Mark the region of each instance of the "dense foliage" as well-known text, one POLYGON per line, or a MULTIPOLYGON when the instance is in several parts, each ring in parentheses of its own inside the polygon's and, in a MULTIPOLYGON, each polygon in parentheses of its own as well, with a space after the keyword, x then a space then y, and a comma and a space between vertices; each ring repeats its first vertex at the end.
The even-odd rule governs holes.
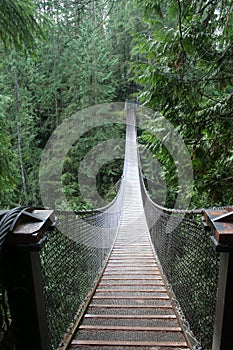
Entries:
MULTIPOLYGON (((0 48, 2 58, 1 62, 0 79, 1 90, 0 105, 2 115, 1 134, 2 153, 1 166, 1 193, 0 206, 6 208, 22 203, 41 205, 38 181, 38 171, 41 152, 54 129, 66 118, 70 117, 74 113, 87 107, 105 102, 125 100, 132 84, 128 79, 128 66, 132 29, 138 25, 135 8, 127 8, 127 4, 123 1, 118 2, 101 0, 69 1, 63 7, 59 1, 47 0, 49 1, 27 1, 23 6, 17 0, 14 9, 21 13, 22 7, 28 5, 28 16, 34 8, 34 17, 26 18, 27 12, 23 12, 25 16, 20 19, 27 22, 24 28, 28 30, 28 37, 19 29, 19 39, 13 35, 14 27, 10 27, 10 33, 5 29, 8 40, 2 38, 4 44, 0 48), (26 51, 22 48, 29 46, 35 37, 34 50, 26 51), (30 22, 41 23, 41 27, 34 28, 30 22), (40 30, 45 35, 45 39, 36 32, 40 30), (19 42, 13 42, 15 37, 19 42)), ((117 137, 121 137, 121 132, 117 134, 113 129, 106 132, 100 131, 95 135, 85 135, 79 143, 69 153, 76 151, 70 171, 67 167, 69 156, 64 169, 64 192, 75 208, 86 207, 77 193, 77 181, 72 182, 72 171, 78 168, 77 159, 81 160, 89 149, 104 138, 108 138, 112 133, 117 137)), ((112 164, 106 165, 104 175, 98 178, 107 184, 105 188, 98 182, 101 192, 106 194, 107 198, 112 199, 115 193, 107 180, 110 176, 110 183, 115 183, 121 175, 122 164, 112 164)), ((4 8, 8 12, 8 7, 4 8)))
MULTIPOLYGON (((0 112, 1 116, 0 137, 1 150, 0 177, 0 205, 5 208, 24 203, 41 204, 38 182, 38 171, 41 152, 54 129, 74 112, 99 103, 114 101, 123 101, 138 90, 139 101, 152 109, 159 111, 177 128, 188 148, 192 159, 195 179, 192 206, 228 205, 232 203, 232 116, 232 3, 228 0, 213 1, 175 0, 166 1, 140 0, 117 1, 109 0, 61 1, 50 0, 40 1, 34 0, 15 1, 2 1, 0 7, 1 56, 0 75, 0 112), (13 23, 8 22, 10 17, 14 19, 13 23)), ((172 205, 179 189, 175 172, 175 164, 164 147, 149 131, 140 133, 140 142, 154 154, 162 166, 163 176, 169 186, 167 205, 172 205)), ((74 146, 76 150, 70 174, 66 165, 64 169, 64 190, 75 208, 86 207, 77 193, 77 184, 73 173, 78 167, 77 158, 82 159, 94 143, 98 142, 98 136, 85 135, 82 141, 74 146)), ((122 166, 117 162, 101 169, 98 187, 110 199, 116 192, 105 190, 119 179, 122 166), (101 181, 105 184, 101 189, 101 181)), ((99 140, 109 137, 110 130, 105 135, 101 135, 99 140)))
MULTIPOLYGON (((135 39, 133 71, 134 77, 141 87, 139 96, 141 102, 163 114, 177 129, 188 147, 192 158, 195 180, 195 184, 193 196, 193 205, 197 206, 226 205, 232 204, 233 199, 232 194, 233 179, 232 174, 233 146, 232 129, 233 125, 232 64, 232 37, 233 33, 232 22, 232 2, 227 0, 213 1, 182 1, 178 0, 162 1, 146 0, 137 2, 142 9, 147 27, 146 33, 136 35, 135 39)), ((146 133, 141 137, 142 141, 153 150, 164 166, 164 171, 168 180, 172 183, 173 169, 165 151, 161 150, 161 145, 150 133, 146 133)))

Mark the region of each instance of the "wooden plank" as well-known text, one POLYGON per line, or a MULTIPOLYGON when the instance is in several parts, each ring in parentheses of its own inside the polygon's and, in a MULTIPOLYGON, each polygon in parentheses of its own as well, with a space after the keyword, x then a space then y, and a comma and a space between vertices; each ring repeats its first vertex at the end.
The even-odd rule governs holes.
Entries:
POLYGON ((112 331, 112 330, 123 331, 145 331, 162 332, 166 332, 164 333, 171 332, 180 332, 182 331, 181 327, 157 327, 129 326, 108 326, 90 325, 80 325, 79 328, 79 330, 86 330, 103 331, 107 330, 112 331))
MULTIPOLYGON (((128 259, 137 259, 136 254, 133 254, 128 252, 128 254, 125 254, 118 257, 118 259, 123 259, 121 260, 128 259)), ((144 253, 142 254, 140 254, 138 253, 139 256, 138 257, 139 260, 148 259, 154 260, 153 259, 153 255, 152 253, 148 255, 144 253)), ((112 260, 116 257, 113 255, 115 254, 111 255, 110 259, 112 260)))
POLYGON ((131 271, 127 271, 121 270, 123 271, 114 271, 114 273, 112 272, 105 272, 103 275, 103 277, 117 277, 115 276, 123 277, 125 275, 129 277, 130 274, 130 277, 135 276, 142 276, 140 275, 149 276, 161 276, 161 273, 159 272, 145 272, 131 271))
MULTIPOLYGON (((139 287, 142 286, 152 286, 150 287, 155 286, 153 287, 159 286, 163 286, 164 288, 165 284, 162 282, 158 282, 160 283, 134 283, 133 285, 134 287, 139 286, 139 287)), ((124 286, 132 286, 132 283, 120 283, 122 284, 116 283, 105 283, 101 282, 99 285, 100 286, 121 286, 119 285, 124 286)), ((154 281, 156 282, 159 280, 154 281)))
POLYGON ((96 291, 96 293, 106 293, 104 292, 110 293, 114 292, 119 293, 138 293, 167 293, 166 289, 144 289, 146 290, 140 289, 112 289, 98 288, 96 291))
POLYGON ((159 265, 153 264, 118 264, 113 264, 109 263, 109 267, 108 265, 107 269, 112 270, 119 270, 123 269, 128 270, 141 270, 145 271, 146 270, 161 271, 158 266, 159 265))
POLYGON ((121 269, 123 270, 116 269, 118 270, 109 270, 111 271, 106 270, 104 273, 104 276, 113 274, 114 275, 118 275, 127 274, 132 275, 130 274, 137 275, 150 275, 161 276, 161 275, 160 271, 143 271, 145 270, 139 271, 129 270, 121 269))
POLYGON ((157 277, 151 278, 147 277, 141 278, 143 277, 134 277, 136 278, 130 277, 124 277, 126 278, 121 277, 117 278, 111 277, 104 277, 103 276, 102 281, 161 281, 163 280, 162 277, 157 277))
POLYGON ((134 251, 134 253, 128 252, 117 253, 117 252, 111 254, 111 259, 116 258, 123 258, 128 257, 126 258, 131 257, 135 258, 138 257, 146 257, 150 259, 153 258, 153 253, 151 252, 147 252, 139 253, 138 251, 138 253, 134 251))
POLYGON ((111 304, 95 304, 91 303, 89 307, 109 309, 109 308, 116 309, 114 308, 121 309, 154 309, 152 310, 159 309, 173 309, 172 305, 153 305, 155 304, 147 305, 134 305, 120 304, 122 305, 116 304, 117 305, 111 304))
POLYGON ((168 342, 142 341, 110 341, 90 340, 73 340, 71 344, 73 348, 73 346, 87 345, 96 346, 130 346, 134 347, 138 346, 151 347, 169 347, 173 348, 174 347, 187 348, 187 343, 185 342, 168 342))
POLYGON ((93 300, 99 299, 108 300, 106 299, 111 299, 116 300, 114 299, 121 300, 170 300, 170 299, 168 295, 164 296, 130 296, 100 296, 94 295, 93 298, 93 300))
POLYGON ((146 320, 151 319, 156 320, 160 319, 165 320, 173 319, 172 320, 176 319, 176 315, 175 314, 171 315, 150 315, 146 314, 142 315, 118 315, 120 314, 113 315, 109 314, 99 315, 89 314, 85 314, 85 318, 105 319, 139 319, 146 320))

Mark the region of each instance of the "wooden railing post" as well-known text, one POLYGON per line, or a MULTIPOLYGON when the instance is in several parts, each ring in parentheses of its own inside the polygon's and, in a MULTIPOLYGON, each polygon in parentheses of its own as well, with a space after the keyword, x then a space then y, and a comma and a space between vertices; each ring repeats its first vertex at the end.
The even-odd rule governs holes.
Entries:
POLYGON ((24 210, 19 216, 13 226, 12 231, 8 234, 3 251, 4 267, 4 285, 7 292, 10 311, 12 319, 12 332, 14 336, 15 350, 51 350, 48 331, 43 286, 43 282, 41 270, 40 253, 45 241, 43 234, 44 230, 54 222, 53 212, 48 210, 34 210, 30 212, 24 210))
POLYGON ((233 208, 224 208, 226 209, 212 210, 206 210, 204 214, 206 224, 212 234, 211 239, 214 244, 216 251, 220 253, 220 260, 218 284, 214 330, 212 350, 226 350, 233 349, 233 333, 232 329, 233 311, 233 208))

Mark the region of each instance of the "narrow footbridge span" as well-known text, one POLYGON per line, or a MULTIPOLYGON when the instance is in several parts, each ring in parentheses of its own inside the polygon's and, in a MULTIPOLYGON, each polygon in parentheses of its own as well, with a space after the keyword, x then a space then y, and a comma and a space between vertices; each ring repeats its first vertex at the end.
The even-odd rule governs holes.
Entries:
POLYGON ((70 346, 70 349, 167 349, 189 349, 188 341, 185 336, 170 297, 170 293, 163 277, 157 257, 152 244, 146 219, 141 191, 134 111, 129 109, 127 120, 124 178, 123 208, 116 238, 109 257, 98 284, 70 346))

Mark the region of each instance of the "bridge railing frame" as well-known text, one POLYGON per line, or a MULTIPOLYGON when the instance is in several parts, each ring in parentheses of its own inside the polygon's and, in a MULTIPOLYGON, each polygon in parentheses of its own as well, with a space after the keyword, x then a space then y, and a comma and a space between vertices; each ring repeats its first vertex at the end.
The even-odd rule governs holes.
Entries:
POLYGON ((53 210, 38 209, 27 207, 18 207, 4 213, 1 222, 1 234, 4 230, 4 240, 1 247, 2 279, 0 282, 4 290, 7 294, 7 302, 12 322, 8 324, 8 333, 6 337, 11 337, 9 347, 19 350, 50 350, 51 348, 47 323, 46 310, 43 289, 43 281, 40 257, 40 252, 43 247, 45 242, 44 231, 55 225, 55 218, 53 210))
POLYGON ((210 232, 213 246, 216 252, 220 254, 220 260, 218 282, 216 305, 215 321, 212 350, 228 350, 233 348, 232 323, 233 313, 233 304, 232 300, 233 292, 233 207, 226 207, 224 208, 219 208, 206 210, 204 213, 203 224, 206 230, 210 232))

